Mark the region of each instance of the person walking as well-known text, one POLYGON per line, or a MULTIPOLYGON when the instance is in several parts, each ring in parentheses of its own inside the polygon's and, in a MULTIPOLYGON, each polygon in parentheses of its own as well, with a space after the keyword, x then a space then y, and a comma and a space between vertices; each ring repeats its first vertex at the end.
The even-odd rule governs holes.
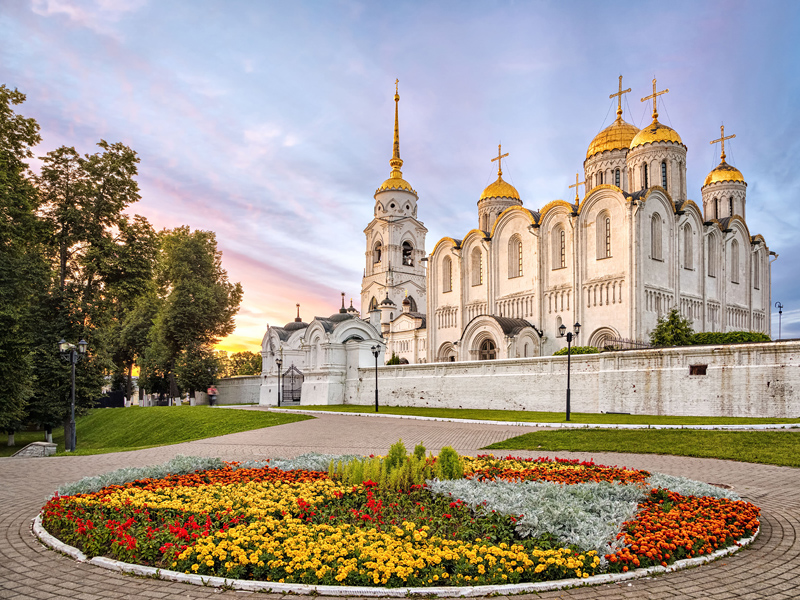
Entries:
POLYGON ((218 390, 213 384, 208 388, 207 393, 209 400, 209 405, 214 406, 217 398, 218 390))

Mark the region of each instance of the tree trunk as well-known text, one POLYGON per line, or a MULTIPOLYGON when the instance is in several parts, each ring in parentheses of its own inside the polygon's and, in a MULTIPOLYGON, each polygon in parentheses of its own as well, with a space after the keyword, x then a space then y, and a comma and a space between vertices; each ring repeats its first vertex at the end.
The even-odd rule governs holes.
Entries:
POLYGON ((53 443, 52 436, 52 427, 47 425, 46 430, 46 442, 49 443, 53 443))
POLYGON ((14 437, 16 432, 10 431, 8 433, 8 446, 11 447, 15 446, 15 441, 14 437))
POLYGON ((129 406, 132 405, 132 373, 133 363, 129 363, 126 376, 126 401, 129 406))

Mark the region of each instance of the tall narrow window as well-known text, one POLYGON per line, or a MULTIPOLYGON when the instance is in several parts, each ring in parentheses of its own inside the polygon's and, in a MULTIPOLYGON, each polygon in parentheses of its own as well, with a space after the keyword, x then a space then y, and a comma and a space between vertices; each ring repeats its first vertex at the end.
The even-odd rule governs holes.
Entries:
POLYGON ((408 241, 404 241, 402 245, 402 264, 405 266, 413 266, 413 246, 408 241))
POLYGON ((760 289, 760 264, 759 253, 756 252, 753 256, 753 284, 755 289, 760 289))
POLYGON ((599 173, 598 174, 598 185, 602 185, 604 183, 603 178, 603 173, 601 172, 599 173))
POLYGON ((450 257, 445 257, 442 264, 442 288, 443 292, 452 292, 452 261, 450 257))
POLYGON ((708 277, 716 277, 717 249, 717 245, 716 240, 712 235, 708 239, 708 277))
POLYGON ((659 214, 655 213, 652 217, 651 222, 651 257, 655 260, 662 260, 662 220, 659 214))
POLYGON ((667 188, 667 166, 665 161, 662 161, 661 166, 662 187, 666 190, 667 188))
POLYGON ((607 216, 605 220, 605 253, 607 258, 611 256, 611 219, 607 216))
POLYGON ((470 270, 471 268, 471 280, 473 286, 477 286, 482 285, 483 281, 482 264, 482 251, 478 248, 474 248, 472 252, 470 270))
POLYGON ((642 172, 643 174, 643 183, 642 188, 647 190, 648 186, 648 167, 646 163, 645 165, 644 163, 642 172))
POLYGON ((731 283, 739 283, 739 245, 737 240, 733 240, 731 244, 731 283))
POLYGON ((718 220, 719 218, 719 199, 715 197, 714 202, 714 219, 718 220))
POLYGON ((382 255, 382 244, 379 240, 374 246, 373 255, 373 263, 380 263, 382 255))
POLYGON ((562 268, 566 267, 566 252, 565 235, 565 231, 561 229, 560 236, 560 267, 562 268))
POLYGON ((607 212, 603 211, 598 216, 596 223, 597 238, 596 242, 597 259, 603 259, 611 256, 611 220, 607 212))
POLYGON ((508 277, 511 278, 519 277, 523 275, 522 266, 522 243, 521 238, 517 235, 513 235, 509 241, 508 250, 508 277))
POLYGON ((565 232, 562 225, 558 225, 553 229, 552 238, 552 269, 558 269, 566 266, 565 247, 565 232))
POLYGON ((693 269, 693 232, 690 225, 686 224, 683 229, 684 236, 684 256, 683 258, 684 268, 689 270, 693 269))
POLYGON ((614 178, 615 176, 615 186, 619 188, 621 183, 620 176, 620 170, 616 168, 614 178))
POLYGON ((729 199, 729 216, 733 217, 734 213, 734 200, 732 196, 729 199))

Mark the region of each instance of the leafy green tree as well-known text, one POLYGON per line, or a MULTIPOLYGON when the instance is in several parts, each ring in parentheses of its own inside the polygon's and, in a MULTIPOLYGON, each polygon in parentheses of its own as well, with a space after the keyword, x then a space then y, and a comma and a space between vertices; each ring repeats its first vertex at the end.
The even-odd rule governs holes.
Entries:
POLYGON ((39 127, 35 120, 16 113, 14 107, 23 103, 27 97, 20 92, 0 84, 0 429, 12 432, 24 421, 26 405, 33 391, 33 374, 30 350, 35 324, 32 316, 38 292, 46 282, 46 268, 39 241, 44 239, 42 227, 37 215, 39 201, 26 160, 33 156, 32 147, 40 142, 39 127))
POLYGON ((231 355, 230 359, 231 367, 231 376, 245 376, 260 375, 262 368, 262 359, 261 355, 250 351, 242 351, 231 355))
POLYGON ((553 356, 566 356, 569 350, 569 355, 594 354, 601 352, 599 349, 593 346, 573 346, 570 348, 564 347, 554 352, 553 356))
POLYGON ((400 357, 394 352, 393 351, 391 356, 386 363, 386 365, 399 365, 400 363, 400 357))
POLYGON ((204 391, 217 381, 219 363, 215 351, 209 345, 203 345, 185 348, 178 357, 175 364, 175 372, 182 391, 187 391, 190 397, 194 397, 197 390, 204 391))
POLYGON ((650 335, 650 343, 654 346, 658 347, 691 345, 694 333, 691 323, 688 319, 682 317, 677 308, 673 308, 666 316, 658 318, 656 326, 650 335))

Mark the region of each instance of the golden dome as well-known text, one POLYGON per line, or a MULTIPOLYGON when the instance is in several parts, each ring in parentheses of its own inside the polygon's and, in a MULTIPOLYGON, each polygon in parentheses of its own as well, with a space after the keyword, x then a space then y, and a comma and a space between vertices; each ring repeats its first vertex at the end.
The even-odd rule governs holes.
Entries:
POLYGON ((728 164, 723 160, 716 168, 709 173, 704 182, 703 187, 707 186, 713 183, 722 182, 740 182, 745 183, 742 173, 734 167, 728 164))
POLYGON ((505 197, 521 201, 518 191, 511 185, 503 180, 501 176, 498 176, 498 180, 486 187, 481 195, 480 200, 499 197, 505 197))
MULTIPOLYGON (((401 177, 397 176, 393 176, 388 179, 376 190, 376 194, 383 191, 390 190, 401 190, 410 192, 416 194, 408 182, 401 177)), ((391 174, 394 175, 395 171, 391 174)))
POLYGON ((597 134, 590 144, 586 156, 587 159, 602 152, 620 149, 629 149, 632 140, 640 130, 637 127, 624 121, 618 113, 617 119, 610 125, 597 134))
POLYGON ((655 119, 650 125, 640 131, 633 139, 630 145, 630 149, 649 143, 662 142, 672 142, 683 145, 682 141, 678 133, 673 129, 660 123, 655 119))

